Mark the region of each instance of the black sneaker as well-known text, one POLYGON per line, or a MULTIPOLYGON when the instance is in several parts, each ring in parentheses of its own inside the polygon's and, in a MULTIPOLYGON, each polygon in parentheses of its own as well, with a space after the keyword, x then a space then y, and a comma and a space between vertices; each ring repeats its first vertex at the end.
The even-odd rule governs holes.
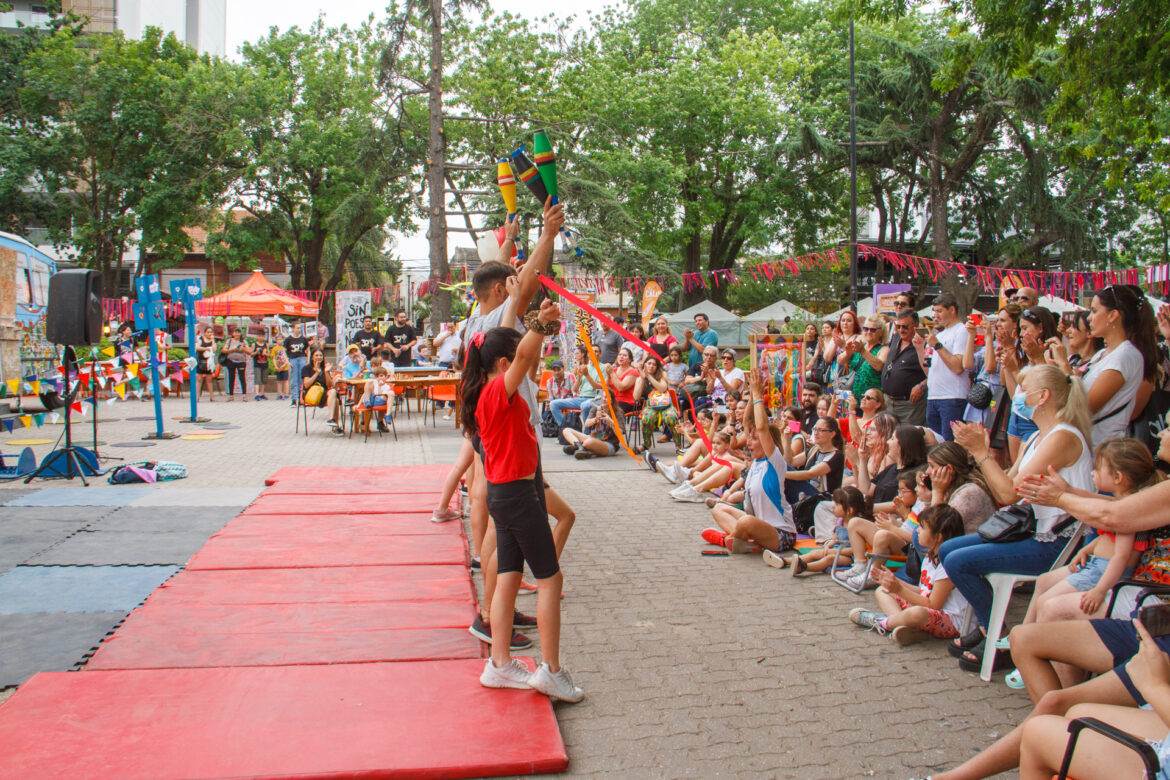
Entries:
POLYGON ((535 617, 523 614, 518 611, 514 611, 514 615, 513 624, 515 628, 537 628, 537 620, 535 617))
POLYGON ((576 444, 570 444, 562 447, 562 451, 567 455, 574 455, 578 448, 576 444))
MULTIPOLYGON (((482 618, 478 613, 468 631, 478 639, 489 644, 491 643, 491 629, 489 624, 483 622, 482 618)), ((526 636, 517 632, 513 632, 510 644, 510 650, 524 650, 532 647, 534 642, 526 636)))
POLYGON ((377 428, 380 432, 385 433, 390 432, 390 428, 383 422, 378 422, 377 428))
POLYGON ((651 471, 657 471, 657 466, 658 460, 651 452, 647 451, 643 453, 643 459, 651 471))
POLYGON ((470 568, 472 570, 477 571, 481 570, 481 562, 480 558, 473 557, 471 561, 470 568))
POLYGON ((584 449, 582 449, 575 452, 574 455, 575 459, 580 460, 591 459, 597 456, 591 451, 584 449))

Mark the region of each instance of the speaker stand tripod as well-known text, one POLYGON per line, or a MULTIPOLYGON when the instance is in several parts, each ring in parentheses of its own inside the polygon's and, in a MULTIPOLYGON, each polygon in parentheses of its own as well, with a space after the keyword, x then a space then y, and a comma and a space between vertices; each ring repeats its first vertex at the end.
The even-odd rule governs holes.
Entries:
MULTIPOLYGON (((77 389, 76 385, 71 391, 67 392, 65 400, 65 446, 48 454, 37 469, 23 480, 27 484, 39 477, 49 468, 60 469, 60 462, 64 461, 64 473, 58 475, 70 480, 77 476, 87 488, 89 484, 84 477, 88 465, 79 454, 79 449, 73 445, 71 427, 72 402, 77 389)), ((65 370, 65 380, 67 385, 77 373, 77 361, 73 346, 64 346, 63 363, 65 370)), ((96 475, 96 471, 90 466, 91 475, 96 475)), ((55 473, 51 476, 59 476, 55 473)))

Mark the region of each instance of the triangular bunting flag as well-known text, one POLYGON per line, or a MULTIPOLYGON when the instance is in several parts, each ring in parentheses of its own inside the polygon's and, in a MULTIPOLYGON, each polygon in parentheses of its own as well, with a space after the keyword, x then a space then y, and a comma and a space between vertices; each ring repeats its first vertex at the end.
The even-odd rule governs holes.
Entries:
POLYGON ((44 424, 45 417, 45 413, 39 413, 34 416, 34 420, 37 426, 40 427, 44 424))
POLYGON ((33 394, 40 394, 40 384, 41 384, 39 380, 34 380, 31 384, 31 390, 33 394))
POLYGON ((28 415, 23 415, 19 419, 24 428, 29 429, 31 426, 33 420, 32 416, 28 415))
POLYGON ((101 352, 108 357, 113 358, 115 355, 115 350, 113 346, 102 348, 101 352))
POLYGON ((105 401, 108 406, 113 404, 117 402, 119 398, 111 397, 105 401))
POLYGON ((139 375, 139 371, 140 369, 138 363, 132 363, 127 366, 127 372, 130 376, 135 377, 139 375))
POLYGON ((14 430, 14 424, 13 420, 9 419, 2 420, 2 422, 7 432, 10 433, 14 430))
POLYGON ((82 412, 82 404, 79 402, 75 402, 70 405, 72 410, 72 411, 80 413, 82 412))
POLYGON ((118 397, 124 400, 126 392, 124 383, 120 383, 115 385, 115 392, 117 393, 118 397))
POLYGON ((48 419, 50 423, 56 423, 60 418, 60 414, 56 413, 57 412, 53 412, 48 415, 48 419))
POLYGON ((141 400, 143 395, 142 391, 140 390, 134 390, 134 395, 141 400))
POLYGON ((19 390, 20 380, 18 379, 7 380, 6 385, 10 393, 14 395, 18 394, 19 390))

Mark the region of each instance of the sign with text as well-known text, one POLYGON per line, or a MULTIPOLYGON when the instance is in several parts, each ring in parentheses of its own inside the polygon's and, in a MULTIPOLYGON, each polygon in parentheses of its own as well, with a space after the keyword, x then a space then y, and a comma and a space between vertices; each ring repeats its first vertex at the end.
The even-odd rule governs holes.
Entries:
POLYGON ((339 361, 346 353, 350 336, 361 328, 363 318, 372 314, 372 300, 370 291, 337 291, 335 295, 335 316, 337 357, 339 361))
POLYGON ((873 290, 875 312, 879 314, 892 314, 896 312, 896 307, 895 302, 898 295, 911 289, 911 284, 875 284, 873 290))

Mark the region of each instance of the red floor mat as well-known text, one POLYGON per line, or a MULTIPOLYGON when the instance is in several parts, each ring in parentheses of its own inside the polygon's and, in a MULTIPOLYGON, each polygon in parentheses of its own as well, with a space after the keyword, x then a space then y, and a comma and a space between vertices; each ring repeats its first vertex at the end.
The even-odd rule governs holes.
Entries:
POLYGON ((398 466, 284 466, 265 479, 265 485, 271 486, 283 481, 308 480, 320 481, 339 480, 388 480, 395 483, 400 481, 408 488, 416 483, 422 483, 437 479, 439 491, 451 467, 451 463, 434 465, 398 466))
POLYGON ((173 577, 151 594, 147 603, 226 604, 285 604, 387 602, 474 599, 474 593, 465 565, 405 565, 282 569, 258 569, 183 571, 173 577))
POLYGON ((341 566, 464 564, 468 562, 467 548, 462 537, 446 535, 401 536, 397 537, 320 532, 296 537, 213 536, 204 547, 191 558, 187 570, 290 568, 341 566))
POLYGON ((441 523, 433 523, 429 513, 372 514, 354 515, 241 515, 226 524, 216 535, 243 536, 268 536, 274 534, 286 535, 291 537, 325 531, 332 532, 387 536, 428 535, 462 536, 462 524, 454 521, 441 523))
POLYGON ((119 637, 150 635, 215 635, 418 629, 427 628, 468 628, 476 614, 474 601, 467 599, 462 601, 390 602, 253 605, 199 605, 187 603, 149 604, 135 610, 117 631, 119 637))
POLYGON ((569 761, 548 699, 529 691, 487 690, 477 684, 483 661, 447 661, 443 662, 300 667, 37 674, 0 708, 0 776, 48 778, 154 778, 273 777, 456 778, 564 771, 569 761))
POLYGON ((266 491, 241 514, 245 515, 271 514, 288 515, 309 515, 342 513, 355 514, 408 513, 432 512, 436 505, 439 493, 365 493, 358 495, 329 496, 316 501, 303 495, 268 495, 266 491))
POLYGON ((465 627, 456 629, 421 629, 239 634, 222 634, 201 636, 116 633, 105 640, 86 666, 87 670, 339 664, 482 658, 487 646, 472 637, 465 627))
POLYGON ((446 474, 433 476, 407 477, 400 476, 377 478, 341 478, 334 480, 311 479, 305 480, 280 480, 265 490, 263 495, 282 495, 287 494, 310 495, 336 495, 352 493, 425 493, 438 495, 442 492, 446 477, 446 474))

